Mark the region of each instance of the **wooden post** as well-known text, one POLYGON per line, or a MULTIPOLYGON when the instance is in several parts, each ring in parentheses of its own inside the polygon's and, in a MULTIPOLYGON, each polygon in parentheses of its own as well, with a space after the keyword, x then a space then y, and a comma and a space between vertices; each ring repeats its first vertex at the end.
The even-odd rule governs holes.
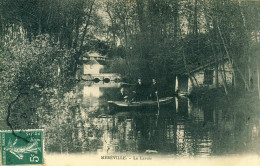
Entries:
POLYGON ((175 92, 177 92, 179 87, 178 86, 178 76, 176 75, 175 88, 175 92))

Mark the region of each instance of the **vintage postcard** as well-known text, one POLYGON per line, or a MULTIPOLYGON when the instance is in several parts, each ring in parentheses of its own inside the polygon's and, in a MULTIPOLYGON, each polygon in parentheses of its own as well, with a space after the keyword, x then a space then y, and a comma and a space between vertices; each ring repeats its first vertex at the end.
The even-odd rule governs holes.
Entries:
POLYGON ((256 0, 43 0, 0 0, 0 144, 0 165, 74 166, 105 165, 148 165, 209 166, 213 165, 230 166, 260 166, 260 160, 260 2, 256 0))

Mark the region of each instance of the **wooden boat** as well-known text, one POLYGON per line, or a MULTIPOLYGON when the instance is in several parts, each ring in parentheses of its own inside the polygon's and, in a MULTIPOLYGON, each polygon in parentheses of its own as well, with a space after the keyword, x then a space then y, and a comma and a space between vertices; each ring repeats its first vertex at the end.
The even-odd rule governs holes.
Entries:
MULTIPOLYGON (((118 101, 108 101, 109 104, 114 106, 121 107, 141 107, 154 106, 158 106, 158 102, 157 101, 149 100, 146 100, 142 101, 136 101, 132 102, 118 101)), ((160 106, 163 105, 168 104, 173 101, 173 97, 167 97, 163 98, 160 98, 159 101, 160 106)))

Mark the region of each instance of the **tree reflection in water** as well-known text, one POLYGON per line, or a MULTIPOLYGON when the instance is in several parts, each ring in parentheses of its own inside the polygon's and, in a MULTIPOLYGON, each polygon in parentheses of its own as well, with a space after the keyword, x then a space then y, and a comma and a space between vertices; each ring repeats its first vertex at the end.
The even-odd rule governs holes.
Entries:
MULTIPOLYGON (((241 108, 230 107, 226 104, 216 102, 195 104, 187 99, 177 99, 167 106, 161 107, 159 117, 156 116, 157 108, 149 108, 138 110, 119 111, 111 115, 106 101, 112 99, 119 89, 117 85, 103 85, 85 85, 81 83, 69 92, 63 94, 63 96, 57 96, 50 99, 50 109, 41 110, 39 125, 44 128, 46 132, 45 140, 46 152, 73 153, 95 152, 102 153, 128 152, 131 153, 143 153, 148 150, 162 154, 184 156, 190 156, 197 155, 202 156, 230 154, 239 154, 245 152, 258 152, 259 146, 256 141, 259 141, 259 125, 260 119, 258 114, 251 115, 246 111, 241 108), (250 121, 247 117, 250 116, 250 121)), ((257 112, 253 109, 252 112, 257 112)))

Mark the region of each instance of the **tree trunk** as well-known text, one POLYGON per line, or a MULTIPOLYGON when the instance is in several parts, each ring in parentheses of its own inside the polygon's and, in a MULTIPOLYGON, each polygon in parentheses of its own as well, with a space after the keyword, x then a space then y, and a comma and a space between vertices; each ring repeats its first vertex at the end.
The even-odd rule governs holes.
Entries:
POLYGON ((257 31, 254 32, 255 42, 258 43, 259 43, 257 35, 257 31))
POLYGON ((223 61, 222 66, 224 79, 225 84, 227 85, 227 80, 226 79, 227 77, 226 76, 225 63, 223 61))
POLYGON ((196 78, 192 73, 191 75, 195 81, 197 86, 199 86, 199 84, 196 78))
POLYGON ((87 19, 84 29, 82 37, 80 42, 79 51, 77 51, 81 54, 82 53, 83 45, 84 40, 86 35, 88 26, 90 21, 91 15, 93 8, 93 7, 95 0, 93 0, 92 4, 91 4, 87 19))
POLYGON ((195 34, 197 40, 198 34, 198 23, 197 18, 198 14, 197 10, 198 12, 197 8, 198 0, 195 0, 195 2, 194 7, 195 5, 194 10, 194 21, 193 19, 194 25, 193 30, 193 34, 195 34))
POLYGON ((252 90, 252 84, 253 86, 252 81, 252 74, 251 69, 249 64, 248 67, 248 81, 249 87, 249 91, 252 90))
POLYGON ((175 40, 176 40, 178 33, 178 7, 179 9, 178 4, 178 0, 175 0, 174 3, 174 17, 173 15, 174 19, 174 36, 175 40))
POLYGON ((74 18, 73 20, 72 18, 68 20, 68 23, 66 31, 67 33, 67 38, 68 42, 67 40, 67 46, 69 49, 73 47, 73 33, 72 33, 74 28, 73 23, 74 25, 74 18))
MULTIPOLYGON (((245 84, 247 90, 249 90, 249 85, 247 83, 246 79, 239 68, 235 63, 233 60, 233 63, 232 62, 231 57, 230 55, 227 47, 223 36, 219 26, 218 19, 217 20, 217 28, 221 39, 225 50, 227 56, 230 64, 231 64, 234 64, 236 69, 239 73, 245 84)), ((232 67, 232 71, 234 74, 234 67, 232 67)))
POLYGON ((226 96, 227 95, 229 94, 226 81, 224 73, 224 69, 222 65, 220 65, 222 68, 223 69, 219 71, 221 71, 221 76, 224 88, 226 96))
POLYGON ((39 36, 42 32, 41 21, 39 17, 38 19, 38 34, 39 36))
POLYGON ((87 18, 87 19, 83 32, 83 34, 81 38, 79 47, 78 51, 75 53, 74 60, 75 60, 74 64, 75 62, 73 72, 75 75, 78 67, 78 66, 81 54, 82 54, 83 49, 83 45, 87 31, 87 30, 90 20, 93 8, 93 6, 95 2, 95 0, 93 0, 90 6, 89 12, 87 18))
POLYGON ((189 78, 191 79, 192 86, 194 86, 194 83, 190 73, 189 67, 188 69, 186 59, 186 58, 183 50, 183 60, 185 68, 189 78))
POLYGON ((116 46, 116 31, 115 33, 116 28, 115 30, 115 25, 114 20, 109 10, 109 6, 107 4, 107 10, 106 11, 111 21, 112 28, 113 42, 112 44, 113 48, 116 46))
MULTIPOLYGON (((232 83, 235 90, 237 89, 237 82, 236 77, 236 73, 232 72, 233 76, 232 77, 232 83)), ((233 60, 232 62, 232 67, 233 65, 233 60)), ((234 70, 233 69, 233 71, 234 71, 234 70)))
POLYGON ((215 87, 218 88, 219 84, 219 78, 218 80, 219 72, 218 68, 219 66, 219 60, 215 50, 212 44, 212 41, 211 44, 211 48, 215 58, 215 87))
POLYGON ((145 25, 144 12, 143 13, 144 7, 144 1, 142 0, 136 0, 137 7, 137 11, 138 19, 140 27, 141 32, 144 33, 146 30, 145 26, 143 25, 145 25))
POLYGON ((218 88, 219 86, 219 81, 218 77, 219 73, 218 67, 218 63, 216 61, 215 68, 215 88, 218 88))
POLYGON ((76 24, 75 29, 75 38, 73 44, 73 48, 76 49, 78 44, 79 35, 79 31, 80 25, 79 26, 80 23, 79 18, 80 20, 79 16, 77 19, 76 17, 75 24, 76 24))
POLYGON ((260 99, 260 73, 259 64, 257 62, 257 73, 258 85, 258 89, 259 101, 260 99))
POLYGON ((125 53, 124 56, 127 67, 128 71, 128 77, 132 78, 131 77, 131 73, 129 64, 128 60, 127 55, 129 55, 128 40, 127 31, 126 20, 121 20, 125 22, 124 23, 123 25, 124 25, 123 29, 124 31, 125 43, 125 47, 127 51, 126 55, 125 53))

